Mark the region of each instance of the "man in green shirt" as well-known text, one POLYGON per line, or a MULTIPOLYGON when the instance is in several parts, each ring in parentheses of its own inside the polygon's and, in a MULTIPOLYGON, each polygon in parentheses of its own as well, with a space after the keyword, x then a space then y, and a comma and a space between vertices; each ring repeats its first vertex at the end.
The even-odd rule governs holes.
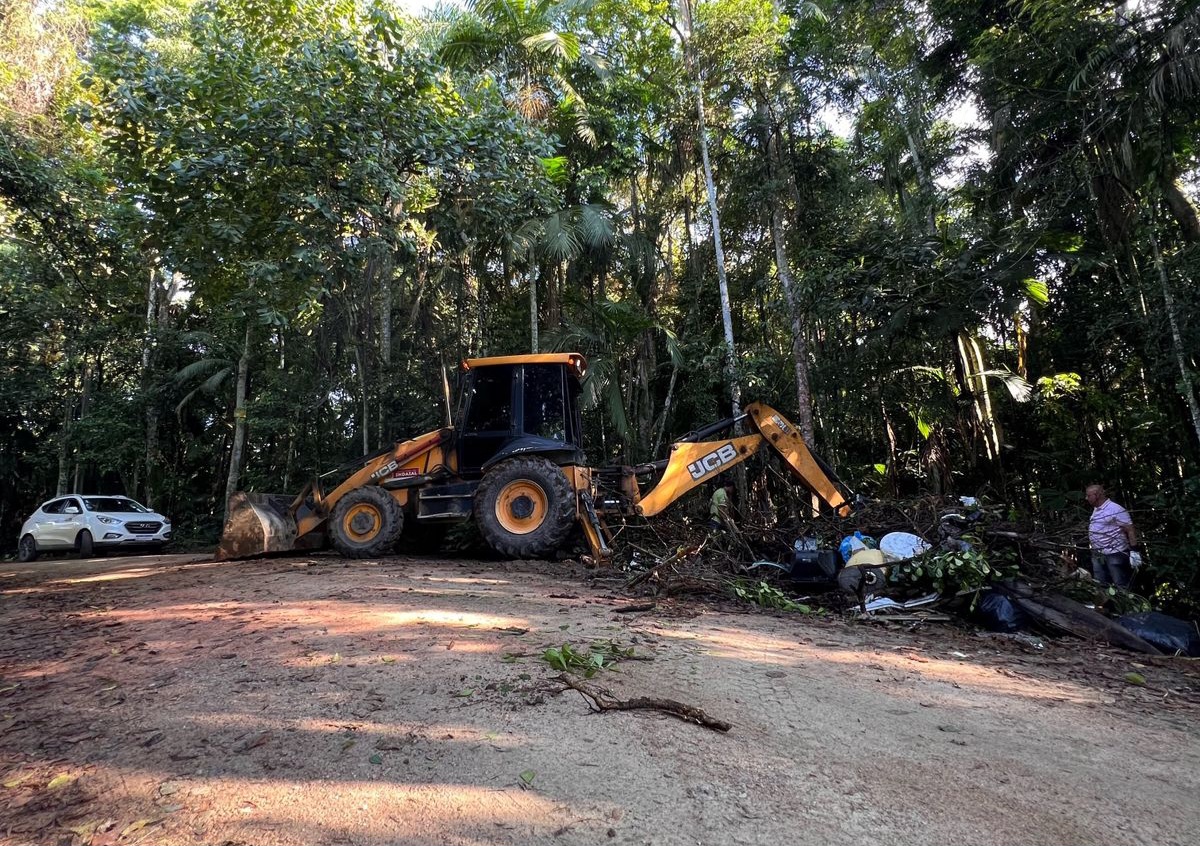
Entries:
POLYGON ((732 481, 727 481, 716 488, 710 500, 709 511, 709 528, 716 530, 727 529, 736 532, 736 527, 732 515, 730 504, 730 497, 735 487, 732 481))

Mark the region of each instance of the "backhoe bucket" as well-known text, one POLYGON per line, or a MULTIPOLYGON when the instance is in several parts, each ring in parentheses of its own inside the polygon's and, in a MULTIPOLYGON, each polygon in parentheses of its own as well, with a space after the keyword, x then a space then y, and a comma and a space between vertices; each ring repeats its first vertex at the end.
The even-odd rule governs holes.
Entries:
POLYGON ((220 544, 215 557, 217 561, 258 557, 268 554, 291 551, 296 545, 298 530, 290 511, 293 497, 281 495, 235 492, 229 499, 226 519, 220 544))

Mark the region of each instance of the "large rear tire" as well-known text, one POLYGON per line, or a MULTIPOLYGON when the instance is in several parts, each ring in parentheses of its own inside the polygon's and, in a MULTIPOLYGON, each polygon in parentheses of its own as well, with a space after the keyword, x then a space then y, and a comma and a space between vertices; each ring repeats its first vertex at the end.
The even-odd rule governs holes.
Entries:
POLYGON ((37 548, 36 539, 30 534, 26 534, 20 540, 18 548, 18 560, 23 563, 33 562, 37 559, 39 554, 37 548))
POLYGON ((84 530, 79 533, 77 541, 78 551, 81 558, 88 558, 93 557, 94 551, 94 542, 92 534, 88 530, 84 530))
POLYGON ((563 546, 570 535, 576 521, 576 499, 575 492, 563 471, 548 460, 540 458, 519 458, 505 461, 492 468, 484 477, 477 489, 474 504, 474 515, 481 535, 495 551, 513 558, 548 558, 563 546))
POLYGON ((331 516, 329 531, 332 544, 343 555, 354 558, 373 557, 389 553, 403 530, 403 513, 397 501, 385 490, 377 486, 371 485, 351 491, 340 499, 331 516))

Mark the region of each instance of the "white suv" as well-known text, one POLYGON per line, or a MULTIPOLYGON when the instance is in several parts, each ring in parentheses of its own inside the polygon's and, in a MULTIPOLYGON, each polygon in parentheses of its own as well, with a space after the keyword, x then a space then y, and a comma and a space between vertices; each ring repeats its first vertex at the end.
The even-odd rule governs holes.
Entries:
POLYGON ((47 501, 22 525, 17 556, 22 563, 34 560, 43 552, 77 551, 84 558, 104 549, 127 548, 159 549, 170 540, 171 524, 169 519, 126 497, 113 496, 68 495, 47 501))

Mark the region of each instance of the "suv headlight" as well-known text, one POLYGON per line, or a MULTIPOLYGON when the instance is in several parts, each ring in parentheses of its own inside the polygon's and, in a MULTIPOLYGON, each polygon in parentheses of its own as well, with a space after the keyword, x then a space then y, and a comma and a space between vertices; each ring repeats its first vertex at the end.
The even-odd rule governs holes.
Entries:
POLYGON ((105 516, 98 516, 97 519, 100 523, 108 525, 118 525, 122 522, 120 520, 105 516))

